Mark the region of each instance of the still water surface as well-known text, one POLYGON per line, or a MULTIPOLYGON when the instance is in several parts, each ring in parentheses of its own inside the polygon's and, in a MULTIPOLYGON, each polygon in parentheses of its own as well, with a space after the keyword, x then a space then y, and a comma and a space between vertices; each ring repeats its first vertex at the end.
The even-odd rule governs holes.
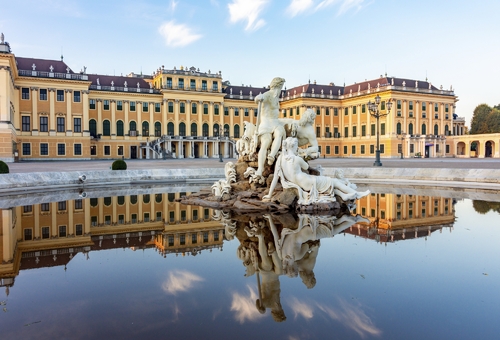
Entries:
POLYGON ((445 339, 497 338, 500 330, 497 319, 500 314, 500 250, 500 203, 455 198, 453 193, 440 197, 378 192, 361 200, 352 216, 328 216, 288 215, 276 216, 232 215, 197 207, 187 207, 173 201, 181 194, 167 193, 157 189, 150 193, 146 190, 130 195, 47 201, 47 196, 32 204, 2 209, 2 241, 0 335, 1 339, 116 339, 166 337, 176 339, 260 339, 318 339, 322 338, 385 339, 445 339))

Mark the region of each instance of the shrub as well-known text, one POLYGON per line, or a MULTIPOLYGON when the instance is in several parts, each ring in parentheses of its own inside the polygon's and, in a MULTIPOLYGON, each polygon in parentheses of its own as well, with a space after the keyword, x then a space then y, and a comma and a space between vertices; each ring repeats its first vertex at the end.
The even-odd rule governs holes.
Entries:
POLYGON ((123 160, 117 160, 113 162, 112 166, 112 170, 125 170, 127 169, 127 165, 125 161, 123 160))
POLYGON ((1 161, 0 162, 0 174, 10 173, 9 172, 9 168, 7 164, 5 162, 1 161))

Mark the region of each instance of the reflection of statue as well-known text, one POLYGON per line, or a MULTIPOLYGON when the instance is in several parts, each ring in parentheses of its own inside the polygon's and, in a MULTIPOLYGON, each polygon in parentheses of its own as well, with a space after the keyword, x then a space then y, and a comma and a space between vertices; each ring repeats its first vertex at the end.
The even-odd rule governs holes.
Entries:
POLYGON ((279 179, 284 188, 296 188, 299 193, 299 204, 308 205, 313 203, 330 202, 335 201, 335 195, 340 196, 344 201, 348 201, 361 198, 367 195, 370 191, 362 192, 358 192, 338 179, 324 176, 314 176, 301 171, 309 168, 308 163, 298 156, 298 142, 296 138, 288 137, 283 143, 283 149, 277 161, 275 172, 268 195, 263 198, 269 200, 272 196, 273 192, 279 179))
POLYGON ((285 130, 278 120, 279 114, 279 95, 285 82, 283 78, 276 77, 271 81, 270 90, 255 97, 255 100, 258 104, 257 130, 254 135, 254 151, 256 151, 257 146, 260 142, 260 149, 258 153, 258 168, 255 175, 260 180, 263 172, 266 159, 269 165, 272 165, 279 150, 282 140, 285 135, 285 130), (270 149, 268 154, 269 147, 270 149))
POLYGON ((348 228, 358 221, 370 222, 360 216, 344 215, 339 218, 335 216, 298 214, 298 216, 290 214, 262 215, 245 214, 233 216, 230 221, 232 233, 241 241, 237 253, 246 269, 245 277, 256 275, 259 294, 256 304, 258 311, 263 314, 269 309, 275 321, 280 322, 285 321, 286 317, 281 304, 280 295, 281 290, 279 276, 285 274, 290 277, 300 276, 305 286, 309 289, 313 288, 316 283, 314 269, 320 246, 320 239, 332 237, 348 228))

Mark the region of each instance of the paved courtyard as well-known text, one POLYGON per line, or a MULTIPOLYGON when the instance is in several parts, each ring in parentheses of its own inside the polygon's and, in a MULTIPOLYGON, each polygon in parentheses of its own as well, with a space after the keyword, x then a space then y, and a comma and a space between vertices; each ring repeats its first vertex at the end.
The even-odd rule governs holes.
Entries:
MULTIPOLYGON (((484 159, 470 158, 466 159, 450 158, 432 158, 424 159, 409 158, 407 159, 381 159, 383 167, 392 168, 434 168, 467 169, 500 169, 500 159, 484 159)), ((80 170, 105 170, 110 169, 113 160, 92 160, 90 161, 35 161, 29 162, 9 163, 10 172, 13 173, 75 171, 80 170)), ((223 164, 217 159, 170 159, 166 160, 126 160, 129 170, 144 169, 163 169, 167 168, 176 169, 215 168, 222 168, 227 161, 237 162, 235 159, 224 159, 223 164)), ((322 158, 311 162, 312 165, 320 164, 324 167, 339 167, 343 168, 366 167, 373 167, 374 158, 322 158)))

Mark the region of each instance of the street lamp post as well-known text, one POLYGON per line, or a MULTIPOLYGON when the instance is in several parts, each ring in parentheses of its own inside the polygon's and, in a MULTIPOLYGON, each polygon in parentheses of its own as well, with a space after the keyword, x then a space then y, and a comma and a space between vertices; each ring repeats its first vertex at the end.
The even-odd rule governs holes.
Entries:
POLYGON ((377 95, 374 102, 369 101, 367 105, 371 116, 375 117, 377 122, 377 142, 376 157, 375 161, 373 165, 376 166, 382 166, 382 163, 380 161, 380 128, 379 121, 380 117, 384 117, 389 114, 393 103, 389 100, 386 105, 387 105, 387 109, 386 113, 381 113, 379 106, 381 102, 381 98, 377 95))

